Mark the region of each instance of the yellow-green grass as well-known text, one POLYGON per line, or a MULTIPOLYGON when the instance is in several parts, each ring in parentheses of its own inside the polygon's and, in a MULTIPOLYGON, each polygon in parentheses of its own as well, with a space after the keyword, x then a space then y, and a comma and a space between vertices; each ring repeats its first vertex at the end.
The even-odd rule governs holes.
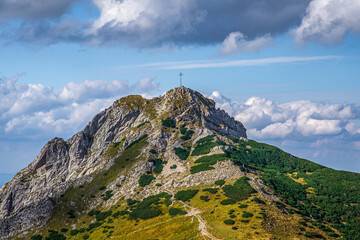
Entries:
POLYGON ((179 216, 181 217, 177 217, 171 218, 167 221, 160 222, 156 221, 148 221, 144 224, 138 225, 138 229, 129 233, 118 235, 114 232, 114 236, 113 239, 167 239, 171 240, 184 239, 191 239, 195 237, 198 233, 198 222, 196 218, 179 216))
POLYGON ((200 192, 190 201, 190 205, 191 205, 203 211, 201 215, 210 226, 209 231, 219 238, 224 239, 255 239, 266 238, 270 236, 262 229, 262 219, 256 218, 254 217, 259 215, 261 206, 255 203, 248 200, 245 200, 233 205, 221 205, 220 202, 225 199, 228 199, 220 189, 217 194, 212 194, 208 192, 200 192), (250 218, 242 218, 243 210, 254 214, 254 216, 250 218), (223 221, 227 219, 231 219, 235 221, 235 225, 226 225, 223 221), (203 195, 210 197, 210 201, 206 202, 199 198, 203 195), (229 210, 234 210, 235 218, 230 218, 229 210), (238 207, 239 203, 248 205, 246 209, 238 207), (243 219, 249 219, 249 223, 243 223, 239 221, 243 219), (236 231, 231 228, 236 225, 238 228, 236 231), (258 232, 259 234, 254 233, 258 232), (252 227, 256 229, 250 228, 252 227))

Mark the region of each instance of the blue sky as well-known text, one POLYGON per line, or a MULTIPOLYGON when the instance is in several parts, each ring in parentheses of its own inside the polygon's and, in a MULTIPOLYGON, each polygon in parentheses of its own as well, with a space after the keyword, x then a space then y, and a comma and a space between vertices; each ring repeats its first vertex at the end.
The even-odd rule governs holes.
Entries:
POLYGON ((44 4, 43 0, 15 0, 2 2, 0 8, 0 172, 14 173, 28 165, 38 154, 45 143, 56 135, 67 139, 85 126, 97 112, 111 105, 114 100, 129 94, 142 94, 147 97, 157 96, 178 85, 178 72, 183 71, 185 86, 195 89, 217 101, 218 106, 226 110, 247 127, 249 138, 273 144, 294 154, 333 168, 360 172, 360 57, 360 3, 352 0, 308 0, 304 1, 286 0, 252 1, 228 0, 224 1, 210 0, 122 0, 60 0, 44 4))

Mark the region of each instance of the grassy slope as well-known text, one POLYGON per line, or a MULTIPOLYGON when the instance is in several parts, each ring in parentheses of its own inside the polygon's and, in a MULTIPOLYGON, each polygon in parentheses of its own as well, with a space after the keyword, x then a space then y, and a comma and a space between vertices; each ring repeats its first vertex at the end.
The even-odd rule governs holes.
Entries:
MULTIPOLYGON (((261 204, 251 201, 252 196, 261 198, 258 193, 253 193, 251 197, 233 205, 220 205, 221 201, 227 198, 221 189, 215 194, 202 191, 203 188, 216 186, 201 186, 194 198, 189 201, 189 205, 201 210, 201 215, 209 225, 209 231, 219 238, 228 239, 267 239, 275 236, 281 239, 307 239, 310 235, 323 237, 329 239, 340 234, 347 239, 354 239, 358 236, 359 220, 360 184, 360 174, 333 170, 300 158, 295 157, 275 147, 250 140, 230 143, 236 150, 226 153, 226 158, 232 160, 244 170, 255 169, 255 173, 248 173, 248 175, 256 174, 266 182, 282 200, 282 204, 269 203, 261 204), (242 217, 243 211, 252 213, 254 217, 246 218, 242 217), (231 219, 235 221, 234 225, 223 224, 225 219, 231 219), (206 195, 210 200, 206 202, 199 198, 206 195), (230 218, 229 210, 234 210, 235 217, 230 218), (247 208, 239 208, 239 204, 247 204, 247 208), (234 231, 231 226, 238 226, 234 231), (248 219, 248 223, 240 221, 248 219)), ((144 220, 131 218, 126 215, 118 218, 108 217, 101 226, 89 231, 72 236, 68 232, 64 234, 69 239, 83 239, 84 234, 90 235, 90 239, 102 239, 110 236, 115 239, 206 239, 198 233, 198 223, 196 217, 181 216, 171 217, 168 213, 168 208, 164 204, 160 204, 160 209, 163 214, 157 217, 144 220)), ((146 141, 142 140, 126 151, 115 161, 115 165, 106 172, 101 173, 96 176, 94 181, 79 188, 69 189, 63 197, 57 200, 57 211, 45 230, 44 234, 48 229, 55 229, 59 231, 63 226, 72 230, 71 224, 76 224, 76 229, 85 228, 95 219, 86 214, 76 215, 76 219, 69 219, 67 212, 71 209, 87 209, 87 203, 91 198, 91 194, 96 196, 105 192, 98 189, 115 179, 119 172, 125 171, 132 166, 133 161, 139 154, 141 149, 147 145, 146 141), (75 202, 75 206, 70 207, 70 202, 75 202)), ((125 201, 120 201, 110 209, 114 212, 118 210, 124 210, 128 207, 125 201)), ((199 155, 208 153, 207 147, 198 148, 199 155)), ((204 139, 205 147, 211 142, 217 143, 213 138, 204 139)), ((174 207, 181 207, 181 204, 173 199, 174 207)), ((232 179, 225 184, 233 184, 236 179, 232 179)), ((113 148, 111 153, 117 150, 113 148)))

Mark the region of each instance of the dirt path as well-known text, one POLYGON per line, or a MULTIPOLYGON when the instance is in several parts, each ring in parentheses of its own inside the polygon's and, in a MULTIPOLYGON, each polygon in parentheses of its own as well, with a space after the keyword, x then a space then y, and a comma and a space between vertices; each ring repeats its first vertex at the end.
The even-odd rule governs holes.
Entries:
POLYGON ((213 235, 213 234, 208 231, 208 227, 210 228, 204 219, 199 215, 202 211, 187 204, 183 202, 182 203, 184 207, 187 211, 188 213, 184 216, 193 216, 197 218, 199 223, 199 227, 198 228, 201 234, 208 238, 212 240, 220 240, 213 235))

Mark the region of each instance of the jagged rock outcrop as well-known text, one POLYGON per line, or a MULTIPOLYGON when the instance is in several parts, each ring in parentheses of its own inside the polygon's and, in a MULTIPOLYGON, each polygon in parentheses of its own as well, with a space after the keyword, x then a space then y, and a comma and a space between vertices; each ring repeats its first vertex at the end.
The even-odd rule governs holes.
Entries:
MULTIPOLYGON (((92 179, 98 171, 110 168, 116 159, 127 146, 143 135, 147 134, 148 147, 142 150, 144 155, 148 154, 149 149, 154 148, 161 152, 170 159, 177 158, 173 152, 173 148, 181 145, 179 136, 162 127, 161 121, 169 117, 180 123, 185 123, 194 129, 194 139, 210 135, 213 131, 233 137, 240 138, 247 138, 246 130, 242 124, 235 120, 222 110, 215 108, 215 102, 205 97, 200 93, 187 88, 181 87, 169 91, 163 96, 151 99, 146 99, 140 96, 128 96, 115 101, 112 106, 96 115, 84 129, 66 141, 60 138, 54 138, 45 145, 38 156, 29 166, 22 170, 9 182, 0 189, 0 239, 5 239, 25 233, 29 229, 43 226, 51 217, 56 206, 55 201, 71 186, 78 186, 92 179), (112 150, 113 143, 118 143, 119 147, 112 150)), ((137 162, 127 174, 119 175, 118 179, 110 184, 123 186, 124 191, 130 189, 132 185, 137 184, 138 177, 153 166, 148 163, 137 162)), ((190 167, 184 163, 180 163, 178 173, 190 167)), ((132 191, 126 191, 128 196, 135 192, 132 186, 132 191)), ((123 194, 122 187, 116 194, 123 194)), ((166 184, 171 185, 168 181, 166 184)))

